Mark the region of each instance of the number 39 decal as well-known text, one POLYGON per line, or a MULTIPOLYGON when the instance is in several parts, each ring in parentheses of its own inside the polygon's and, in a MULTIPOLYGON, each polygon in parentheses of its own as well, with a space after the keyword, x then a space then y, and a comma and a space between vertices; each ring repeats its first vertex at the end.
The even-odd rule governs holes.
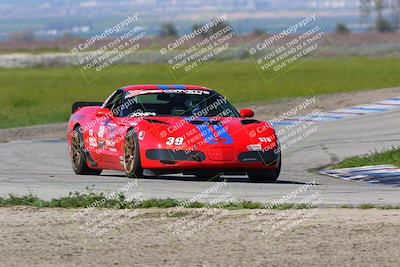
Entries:
POLYGON ((178 146, 183 144, 184 138, 182 137, 176 137, 178 138, 172 137, 167 137, 166 145, 174 145, 178 146))

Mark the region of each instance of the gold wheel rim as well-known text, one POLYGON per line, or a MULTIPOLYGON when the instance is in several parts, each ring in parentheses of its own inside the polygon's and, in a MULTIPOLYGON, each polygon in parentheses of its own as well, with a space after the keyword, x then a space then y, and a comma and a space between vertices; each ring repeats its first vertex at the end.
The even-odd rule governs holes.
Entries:
POLYGON ((79 168, 80 163, 81 161, 82 155, 80 147, 80 140, 78 136, 78 134, 75 134, 77 135, 73 137, 72 142, 72 159, 73 165, 75 169, 79 168))
POLYGON ((125 170, 127 173, 131 173, 133 171, 135 164, 135 144, 133 136, 128 136, 126 139, 124 147, 124 166, 125 170))

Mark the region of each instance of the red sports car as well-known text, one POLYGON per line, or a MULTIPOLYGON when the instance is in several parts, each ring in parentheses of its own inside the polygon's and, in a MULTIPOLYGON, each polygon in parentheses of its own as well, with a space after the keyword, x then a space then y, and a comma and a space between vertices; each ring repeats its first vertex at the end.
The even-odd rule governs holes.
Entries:
POLYGON ((252 119, 254 114, 252 110, 244 109, 239 112, 222 96, 216 92, 205 87, 176 85, 134 85, 118 89, 102 103, 92 102, 78 102, 73 104, 67 132, 67 137, 73 168, 76 174, 87 175, 99 175, 104 169, 124 171, 128 177, 140 177, 144 175, 157 175, 179 173, 194 175, 202 179, 211 179, 220 175, 247 175, 253 182, 274 181, 279 177, 281 166, 281 156, 279 144, 273 128, 270 123, 252 119))

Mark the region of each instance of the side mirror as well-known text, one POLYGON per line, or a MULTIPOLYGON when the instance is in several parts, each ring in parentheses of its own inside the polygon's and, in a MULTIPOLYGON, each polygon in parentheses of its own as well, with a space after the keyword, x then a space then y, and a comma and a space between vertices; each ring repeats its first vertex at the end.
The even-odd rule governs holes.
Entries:
POLYGON ((106 108, 101 108, 96 111, 96 116, 99 117, 109 116, 113 114, 112 113, 110 109, 106 108))
POLYGON ((254 112, 250 109, 244 109, 240 110, 240 117, 246 118, 250 118, 254 116, 254 112))

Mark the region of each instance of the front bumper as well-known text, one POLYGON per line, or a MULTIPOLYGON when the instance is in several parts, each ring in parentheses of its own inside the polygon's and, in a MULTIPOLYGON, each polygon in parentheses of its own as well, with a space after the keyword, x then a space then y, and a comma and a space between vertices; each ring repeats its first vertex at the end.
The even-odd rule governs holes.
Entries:
POLYGON ((277 167, 280 160, 280 154, 276 153, 272 150, 264 151, 250 151, 231 154, 229 151, 223 149, 219 151, 214 149, 212 152, 191 151, 160 149, 150 149, 145 151, 145 158, 142 162, 144 168, 153 169, 174 169, 178 170, 201 169, 236 170, 261 169, 273 169, 277 167))

